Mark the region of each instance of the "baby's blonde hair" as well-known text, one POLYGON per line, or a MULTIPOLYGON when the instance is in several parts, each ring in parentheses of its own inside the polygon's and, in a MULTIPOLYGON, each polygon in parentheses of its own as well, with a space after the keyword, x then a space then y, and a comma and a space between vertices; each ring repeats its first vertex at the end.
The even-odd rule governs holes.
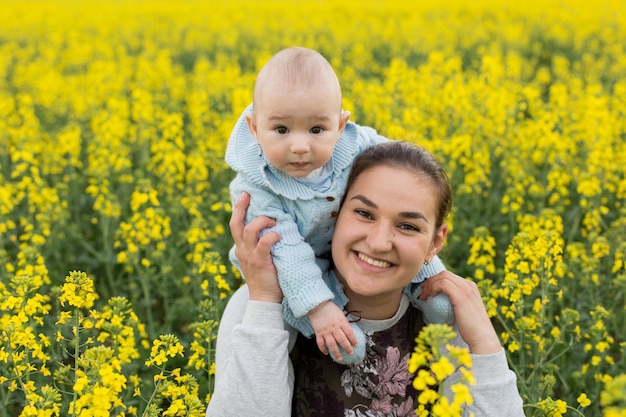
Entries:
POLYGON ((328 61, 318 52, 309 48, 299 47, 291 47, 282 50, 275 54, 263 67, 258 73, 255 85, 254 94, 254 100, 256 103, 259 94, 265 84, 270 81, 280 80, 280 83, 287 88, 295 86, 302 86, 306 88, 324 81, 328 82, 338 91, 339 105, 341 105, 341 88, 337 75, 328 61))

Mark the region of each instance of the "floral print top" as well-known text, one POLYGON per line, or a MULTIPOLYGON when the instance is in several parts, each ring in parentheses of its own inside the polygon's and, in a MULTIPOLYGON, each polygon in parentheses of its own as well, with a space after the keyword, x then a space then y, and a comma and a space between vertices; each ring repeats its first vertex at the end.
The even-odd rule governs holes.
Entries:
POLYGON ((415 416, 417 392, 412 385, 413 375, 408 372, 408 360, 413 350, 415 338, 424 324, 420 311, 411 306, 397 323, 389 329, 367 335, 368 341, 365 359, 360 363, 348 366, 339 364, 320 352, 314 338, 309 339, 300 334, 291 355, 295 376, 292 416, 303 417, 321 416, 368 417, 402 417, 415 416))

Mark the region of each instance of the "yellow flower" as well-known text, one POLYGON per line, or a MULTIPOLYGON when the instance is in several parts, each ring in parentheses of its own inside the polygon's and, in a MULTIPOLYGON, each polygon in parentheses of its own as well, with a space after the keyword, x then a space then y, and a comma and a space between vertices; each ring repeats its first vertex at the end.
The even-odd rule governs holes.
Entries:
POLYGON ((420 391, 424 390, 430 386, 434 386, 437 382, 437 381, 432 375, 429 371, 423 369, 418 371, 417 375, 413 381, 413 385, 416 390, 420 391))
POLYGON ((566 413, 567 411, 567 404, 565 401, 561 400, 556 400, 557 410, 561 413, 566 413))
POLYGON ((578 404, 579 403, 581 407, 588 407, 591 403, 590 399, 589 399, 585 393, 581 393, 577 399, 578 404))
POLYGON ((424 405, 419 405, 419 407, 415 410, 418 417, 428 417, 430 414, 428 410, 428 409, 425 408, 424 405))
POLYGON ((424 405, 428 404, 432 404, 439 398, 439 394, 434 390, 427 388, 426 388, 419 394, 418 399, 419 404, 424 405))
POLYGON ((174 357, 177 355, 183 356, 184 347, 179 342, 176 336, 170 334, 168 335, 160 335, 159 338, 154 340, 149 359, 145 362, 148 367, 154 365, 159 366, 168 361, 167 356, 174 357))
POLYGON ((59 298, 61 305, 65 305, 66 301, 70 305, 79 308, 91 308, 98 297, 95 290, 93 281, 83 272, 77 271, 71 271, 69 276, 66 277, 65 284, 63 284, 61 288, 62 292, 59 298))
POLYGON ((470 389, 467 385, 463 384, 453 384, 450 389, 455 393, 454 399, 454 403, 460 406, 473 404, 473 398, 471 394, 470 389))
POLYGON ((58 319, 56 323, 55 322, 56 325, 60 324, 64 324, 66 321, 72 317, 72 313, 68 311, 61 311, 58 317, 58 319))
POLYGON ((440 359, 431 365, 431 369, 438 381, 443 381, 455 371, 454 365, 449 361, 447 357, 443 356, 440 359))

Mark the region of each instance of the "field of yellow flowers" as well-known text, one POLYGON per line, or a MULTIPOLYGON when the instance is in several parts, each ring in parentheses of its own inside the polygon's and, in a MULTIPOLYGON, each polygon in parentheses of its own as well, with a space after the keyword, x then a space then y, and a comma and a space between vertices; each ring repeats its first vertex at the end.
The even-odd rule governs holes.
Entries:
POLYGON ((232 174, 223 162, 225 144, 236 118, 250 101, 256 72, 275 51, 296 44, 320 50, 335 67, 344 89, 344 105, 357 123, 372 126, 387 137, 418 142, 435 153, 448 169, 454 189, 453 229, 441 257, 449 269, 477 281, 517 376, 528 416, 626 416, 626 6, 622 0, 530 0, 457 2, 452 0, 272 1, 89 1, 67 0, 17 2, 1 0, 0 51, 0 416, 202 416, 213 389, 214 345, 221 312, 231 292, 242 283, 225 256, 232 242, 226 226, 231 213, 227 186, 232 174))

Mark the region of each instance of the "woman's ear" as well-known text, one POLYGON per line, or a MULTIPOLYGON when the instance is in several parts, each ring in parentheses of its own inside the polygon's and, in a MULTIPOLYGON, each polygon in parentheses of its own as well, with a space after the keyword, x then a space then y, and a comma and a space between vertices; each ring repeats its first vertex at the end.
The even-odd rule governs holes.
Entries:
POLYGON ((257 128, 256 119, 253 111, 249 111, 246 115, 246 122, 248 126, 251 133, 256 140, 257 137, 257 128))
POLYGON ((436 233, 434 237, 432 246, 427 258, 429 260, 439 253, 439 251, 443 248, 448 231, 448 227, 446 223, 443 223, 439 228, 436 233))

